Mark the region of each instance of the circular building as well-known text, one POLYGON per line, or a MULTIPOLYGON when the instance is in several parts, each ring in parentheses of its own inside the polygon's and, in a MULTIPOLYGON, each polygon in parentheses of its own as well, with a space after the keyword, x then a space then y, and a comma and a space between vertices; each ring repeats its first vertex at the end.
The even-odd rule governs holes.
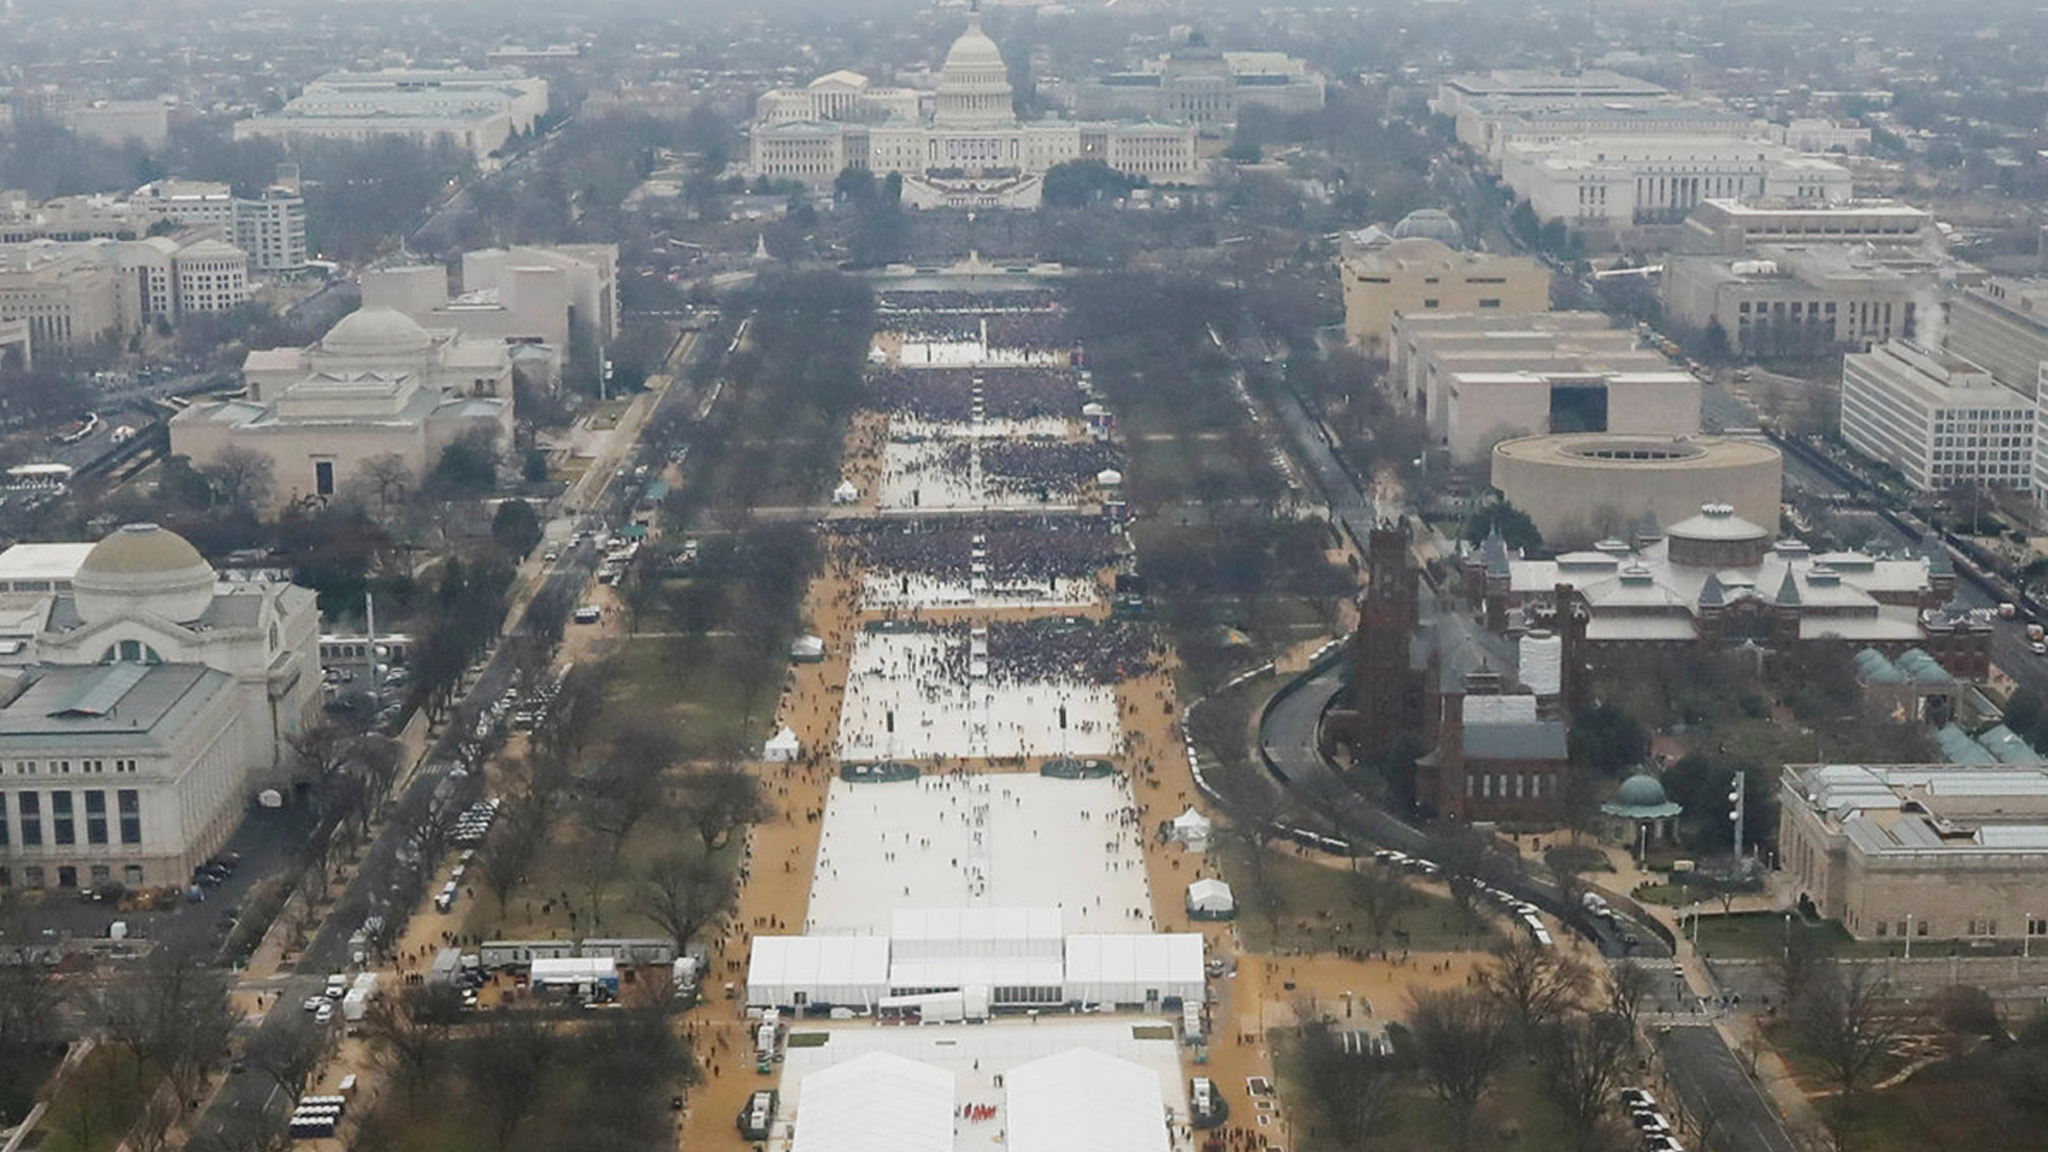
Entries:
POLYGON ((1682 814, 1682 806, 1670 801, 1659 779, 1647 772, 1640 772, 1623 781, 1612 800, 1601 805, 1601 813, 1608 820, 1612 837, 1634 846, 1665 843, 1671 841, 1677 817, 1682 814))
POLYGON ((1764 528, 1767 539, 1779 519, 1783 466, 1780 451, 1767 443, 1746 440, 1608 433, 1577 433, 1511 438, 1494 447, 1490 481, 1514 505, 1529 515, 1548 543, 1564 546, 1622 535, 1647 522, 1668 526, 1696 516, 1704 499, 1731 505, 1735 516, 1764 528))
POLYGON ((214 600, 216 572, 184 537, 151 523, 127 524, 106 536, 88 552, 72 581, 75 607, 82 621, 91 624, 145 612, 172 623, 187 623, 203 616, 214 600))
POLYGON ((1410 212, 1395 224, 1391 234, 1396 240, 1418 237, 1433 239, 1455 249, 1464 248, 1464 236, 1461 226, 1444 210, 1432 208, 1423 208, 1410 212))

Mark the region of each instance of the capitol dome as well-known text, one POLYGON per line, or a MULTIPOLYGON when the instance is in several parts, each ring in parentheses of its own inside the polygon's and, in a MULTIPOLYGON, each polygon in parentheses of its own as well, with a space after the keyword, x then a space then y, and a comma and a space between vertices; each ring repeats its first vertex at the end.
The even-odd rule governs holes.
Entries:
POLYGON ((1004 123, 1014 118, 1012 91, 1005 62, 997 45, 982 29, 979 10, 971 12, 967 28, 952 45, 941 68, 934 119, 936 123, 956 125, 1004 123))
POLYGON ((74 601, 80 618, 88 624, 145 611, 175 622, 189 622, 204 614, 213 601, 216 573, 195 548, 182 537, 153 523, 126 524, 104 538, 87 554, 73 580, 74 601))
POLYGON ((1410 212, 1394 225, 1391 235, 1398 240, 1418 237, 1436 240, 1452 248, 1463 248, 1464 236, 1461 226, 1447 213, 1439 209, 1425 208, 1410 212))
POLYGON ((321 341, 321 349, 329 354, 370 357, 414 355, 428 351, 432 345, 432 336, 414 320, 391 308, 370 308, 356 311, 339 320, 321 341))

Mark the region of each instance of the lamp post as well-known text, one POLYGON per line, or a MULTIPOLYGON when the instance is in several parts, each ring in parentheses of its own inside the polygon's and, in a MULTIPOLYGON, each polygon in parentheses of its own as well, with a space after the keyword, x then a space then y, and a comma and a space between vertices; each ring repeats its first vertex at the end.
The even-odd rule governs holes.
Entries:
POLYGON ((1914 915, 1909 912, 1906 916, 1906 940, 1904 952, 1904 958, 1910 961, 1911 955, 1911 946, 1914 915))

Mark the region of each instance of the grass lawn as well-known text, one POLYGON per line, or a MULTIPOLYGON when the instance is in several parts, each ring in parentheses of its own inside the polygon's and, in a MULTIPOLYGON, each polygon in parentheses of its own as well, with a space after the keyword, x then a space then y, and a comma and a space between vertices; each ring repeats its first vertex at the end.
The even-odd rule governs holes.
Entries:
MULTIPOLYGON (((1292 855, 1284 845, 1269 849, 1268 882, 1279 904, 1271 910, 1260 907, 1245 847, 1226 838, 1215 848, 1241 905, 1237 928, 1248 949, 1257 952, 1329 952, 1342 945, 1362 952, 1376 947, 1362 917, 1354 911, 1347 872, 1292 855)), ((1498 938, 1497 924, 1447 899, 1411 886, 1417 903, 1400 914, 1394 927, 1409 932, 1409 950, 1431 952, 1486 949, 1498 938)), ((1396 947, 1392 932, 1384 945, 1396 947)))
MULTIPOLYGON (((1766 959, 1783 954, 1787 928, 1783 912, 1751 912, 1720 916, 1709 902, 1698 926, 1699 950, 1705 956, 1735 959, 1766 959)), ((1905 942, 1897 938, 1855 939, 1836 921, 1808 925, 1794 919, 1789 931, 1808 933, 1836 955, 1848 957, 1877 957, 1904 956, 1905 942)), ((2018 955, 2019 944, 2000 941, 1994 948, 1971 940, 1916 938, 1911 942, 1914 957, 2018 955)))
POLYGON ((13 1123, 31 1110, 46 1081, 63 1058, 64 1048, 60 1045, 36 1049, 23 1046, 22 1050, 0 1054, 0 1125, 13 1123))
POLYGON ((776 695, 767 692, 757 715, 748 717, 746 696, 738 676, 721 674, 741 642, 735 637, 709 636, 696 640, 656 637, 627 639, 613 659, 612 706, 635 715, 667 715, 687 730, 686 740, 691 747, 710 749, 725 747, 757 749, 770 734, 776 695), (686 653, 684 645, 696 645, 686 653))
MULTIPOLYGON (((557 818, 548 841, 529 870, 527 882, 511 893, 501 917, 497 896, 482 883, 473 883, 458 908, 463 932, 485 939, 567 938, 583 934, 634 937, 666 934, 633 908, 641 877, 652 862, 677 853, 693 854, 702 851, 702 841, 694 829, 681 826, 668 808, 661 808, 640 821, 626 840, 611 874, 597 890, 597 924, 592 924, 593 861, 600 859, 602 840, 588 837, 577 818, 557 818)), ((727 876, 736 870, 741 834, 737 834, 714 856, 727 876)))
POLYGON ((139 1064, 129 1050, 118 1045, 102 1044, 95 1048, 65 1079, 38 1127, 39 1141, 34 1136, 26 1144, 43 1152, 102 1152, 114 1148, 140 1114, 143 1102, 161 1080, 153 1065, 139 1064))
MULTIPOLYGON (((1511 1059, 1479 1107, 1471 1138, 1474 1148, 1497 1146, 1523 1152, 1583 1152, 1568 1133, 1559 1113, 1543 1096, 1535 1065, 1526 1058, 1511 1059)), ((1377 1129, 1369 1145, 1373 1152, 1438 1152, 1457 1147, 1451 1121, 1443 1106, 1412 1078, 1396 1086, 1380 1112, 1377 1129)), ((1276 1030, 1272 1037, 1277 1081, 1294 1146, 1306 1152, 1354 1152, 1352 1148, 1319 1133, 1316 1105, 1303 1090, 1299 1061, 1290 1036, 1276 1030)), ((1233 1109, 1246 1103, 1242 1084, 1227 1087, 1233 1109)))

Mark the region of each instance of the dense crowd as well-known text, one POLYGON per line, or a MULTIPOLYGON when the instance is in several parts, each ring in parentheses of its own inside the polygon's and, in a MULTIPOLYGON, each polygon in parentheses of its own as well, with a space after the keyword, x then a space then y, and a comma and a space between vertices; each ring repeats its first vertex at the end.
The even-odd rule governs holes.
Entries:
POLYGON ((867 382, 867 406, 880 410, 899 412, 927 420, 963 423, 973 419, 976 384, 979 380, 983 414, 986 418, 1019 420, 1078 415, 1086 397, 1073 373, 1061 370, 1029 367, 999 367, 995 368, 942 368, 881 371, 870 375, 867 382))
POLYGON ((1043 288, 1016 288, 1012 289, 973 291, 946 289, 887 289, 878 294, 878 305, 883 312, 904 311, 987 311, 1030 309, 1048 310, 1055 307, 1056 297, 1054 290, 1043 288))
POLYGON ((967 579, 975 563, 985 563, 989 580, 1001 584, 1085 576, 1102 570, 1116 560, 1120 541, 1110 524, 1099 517, 1076 515, 990 517, 947 516, 834 521, 843 553, 864 569, 924 574, 947 579, 967 579), (985 554, 977 562, 976 550, 985 554))
POLYGON ((904 342, 955 342, 976 341, 981 338, 983 317, 975 314, 951 315, 920 312, 884 319, 881 324, 884 328, 900 333, 904 342))
POLYGON ((1030 351, 1054 350, 1066 346, 1071 342, 1063 317, 1055 313, 1012 313, 987 316, 986 339, 991 348, 1018 348, 1030 351))
MULTIPOLYGON (((1144 625, 1073 618, 1040 620, 996 621, 987 624, 987 677, 993 681, 1021 683, 1079 682, 1095 685, 1113 685, 1151 672, 1164 654, 1157 632, 1144 625)), ((926 671, 961 683, 969 678, 972 658, 968 624, 931 625, 931 630, 949 637, 936 666, 926 671)))
POLYGON ((1115 466, 1118 457, 1114 446, 1096 441, 1072 442, 1047 442, 1019 440, 990 442, 980 446, 980 464, 984 480, 991 488, 1010 491, 1067 490, 1091 480, 1100 472, 1115 466))

